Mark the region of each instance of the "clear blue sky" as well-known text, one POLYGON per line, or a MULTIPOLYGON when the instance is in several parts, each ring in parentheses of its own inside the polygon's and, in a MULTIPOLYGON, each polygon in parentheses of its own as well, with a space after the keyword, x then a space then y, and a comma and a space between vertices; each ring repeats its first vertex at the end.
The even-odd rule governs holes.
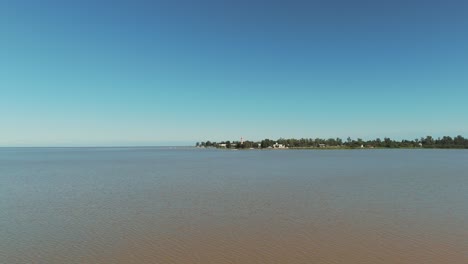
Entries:
POLYGON ((412 138, 428 135, 468 135, 468 1, 324 1, 98 1, 43 1, 0 0, 0 146, 150 145, 191 144, 200 140, 249 139, 288 137, 377 137, 412 138))

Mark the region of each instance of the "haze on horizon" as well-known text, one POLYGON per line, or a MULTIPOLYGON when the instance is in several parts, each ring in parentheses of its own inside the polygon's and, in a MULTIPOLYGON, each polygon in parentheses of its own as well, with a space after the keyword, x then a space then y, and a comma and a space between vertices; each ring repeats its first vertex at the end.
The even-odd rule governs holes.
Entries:
POLYGON ((150 1, 31 1, 0 1, 0 146, 165 145, 187 145, 200 140, 251 139, 290 137, 352 137, 371 138, 375 137, 412 138, 428 135, 468 135, 468 48, 468 3, 464 1, 287 1, 150 1))

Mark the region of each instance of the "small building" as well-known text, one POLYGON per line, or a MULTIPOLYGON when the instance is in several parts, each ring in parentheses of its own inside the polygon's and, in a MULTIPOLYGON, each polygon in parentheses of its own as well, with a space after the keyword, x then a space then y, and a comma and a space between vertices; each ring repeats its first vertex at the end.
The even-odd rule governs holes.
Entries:
POLYGON ((321 148, 325 148, 326 146, 326 144, 319 144, 317 145, 321 148))
POLYGON ((282 144, 275 143, 273 146, 273 148, 282 149, 286 148, 286 146, 282 144))

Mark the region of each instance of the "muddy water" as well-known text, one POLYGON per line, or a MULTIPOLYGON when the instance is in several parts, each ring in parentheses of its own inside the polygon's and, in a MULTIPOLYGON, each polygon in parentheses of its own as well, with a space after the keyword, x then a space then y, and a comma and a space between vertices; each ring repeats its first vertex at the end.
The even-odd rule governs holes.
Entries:
POLYGON ((468 264, 468 150, 403 150, 237 151, 205 150, 185 148, 0 148, 0 263, 218 263, 455 263, 468 264))

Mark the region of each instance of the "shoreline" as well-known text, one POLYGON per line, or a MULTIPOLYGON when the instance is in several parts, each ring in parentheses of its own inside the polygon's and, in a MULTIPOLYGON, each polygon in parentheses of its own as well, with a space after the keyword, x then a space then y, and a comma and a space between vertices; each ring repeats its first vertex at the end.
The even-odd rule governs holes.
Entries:
POLYGON ((263 151, 263 150, 270 151, 303 150, 360 150, 468 150, 468 148, 414 148, 410 147, 390 148, 381 147, 377 148, 358 148, 336 147, 324 147, 320 148, 314 147, 300 147, 278 148, 254 148, 250 149, 244 148, 232 148, 212 147, 193 147, 199 149, 209 149, 224 150, 228 151, 231 150, 235 151, 239 150, 244 151, 258 150, 263 151))

